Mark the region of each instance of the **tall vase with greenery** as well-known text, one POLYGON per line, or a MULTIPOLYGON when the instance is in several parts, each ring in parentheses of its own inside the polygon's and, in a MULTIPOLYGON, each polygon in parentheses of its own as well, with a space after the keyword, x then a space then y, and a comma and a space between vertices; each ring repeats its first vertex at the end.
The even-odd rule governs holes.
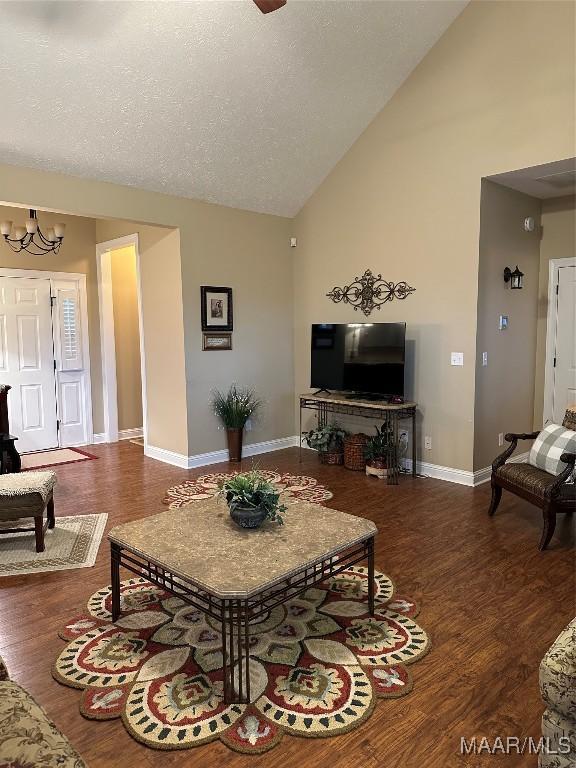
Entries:
POLYGON ((212 404, 215 413, 220 419, 227 433, 229 456, 229 462, 240 462, 242 458, 242 441, 244 428, 249 418, 253 417, 261 406, 262 402, 255 393, 253 389, 239 387, 232 385, 226 394, 218 390, 214 390, 212 398, 212 404))

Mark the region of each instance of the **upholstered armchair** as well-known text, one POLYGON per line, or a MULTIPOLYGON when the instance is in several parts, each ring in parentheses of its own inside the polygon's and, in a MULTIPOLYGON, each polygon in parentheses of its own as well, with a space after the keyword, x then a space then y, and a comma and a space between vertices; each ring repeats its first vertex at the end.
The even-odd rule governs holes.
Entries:
MULTIPOLYGON (((520 440, 535 440, 540 432, 530 433, 510 433, 505 435, 505 440, 510 443, 509 447, 493 461, 491 478, 492 494, 488 515, 493 516, 501 500, 503 488, 539 507, 543 514, 543 528, 538 550, 544 550, 550 541, 555 529, 557 513, 562 512, 571 514, 576 507, 576 485, 565 483, 575 469, 576 453, 562 453, 561 460, 567 466, 556 476, 528 463, 508 462, 520 440)), ((572 406, 567 409, 562 425, 567 429, 576 430, 576 406, 572 406)))

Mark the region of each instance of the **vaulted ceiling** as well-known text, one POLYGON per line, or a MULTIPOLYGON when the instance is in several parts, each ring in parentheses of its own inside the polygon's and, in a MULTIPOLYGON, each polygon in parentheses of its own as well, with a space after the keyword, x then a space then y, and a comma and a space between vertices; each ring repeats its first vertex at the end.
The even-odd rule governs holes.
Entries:
POLYGON ((3 2, 0 29, 0 162, 62 172, 263 212, 293 216, 465 6, 467 0, 322 0, 288 0, 286 7, 264 16, 250 0, 218 0, 151 2, 76 2, 3 2))

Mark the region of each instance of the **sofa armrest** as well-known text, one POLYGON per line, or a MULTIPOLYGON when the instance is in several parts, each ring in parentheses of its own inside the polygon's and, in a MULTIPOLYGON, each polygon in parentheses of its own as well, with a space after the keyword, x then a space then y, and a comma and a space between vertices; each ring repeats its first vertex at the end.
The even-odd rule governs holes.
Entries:
POLYGON ((492 464, 492 471, 495 472, 500 467, 504 465, 514 452, 517 446, 518 440, 522 440, 535 439, 539 433, 538 431, 531 433, 506 433, 504 437, 506 441, 510 443, 509 447, 504 452, 498 456, 496 458, 492 464))
POLYGON ((523 440, 530 440, 535 439, 539 436, 539 431, 528 433, 507 433, 505 436, 506 441, 510 442, 514 441, 523 440))
POLYGON ((557 476, 553 483, 546 489, 545 496, 548 498, 552 498, 559 494, 561 488, 568 479, 574 470, 574 468, 576 461, 576 454, 564 452, 559 459, 567 465, 563 471, 559 474, 557 476))

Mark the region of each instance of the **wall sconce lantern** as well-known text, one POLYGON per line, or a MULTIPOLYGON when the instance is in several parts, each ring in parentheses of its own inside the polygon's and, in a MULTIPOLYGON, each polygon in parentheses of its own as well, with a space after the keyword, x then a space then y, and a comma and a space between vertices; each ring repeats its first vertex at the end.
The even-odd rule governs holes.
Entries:
POLYGON ((511 271, 509 267, 506 267, 504 271, 504 279, 505 283, 510 282, 510 289, 522 289, 523 285, 523 280, 524 274, 519 269, 517 265, 514 271, 511 271))

